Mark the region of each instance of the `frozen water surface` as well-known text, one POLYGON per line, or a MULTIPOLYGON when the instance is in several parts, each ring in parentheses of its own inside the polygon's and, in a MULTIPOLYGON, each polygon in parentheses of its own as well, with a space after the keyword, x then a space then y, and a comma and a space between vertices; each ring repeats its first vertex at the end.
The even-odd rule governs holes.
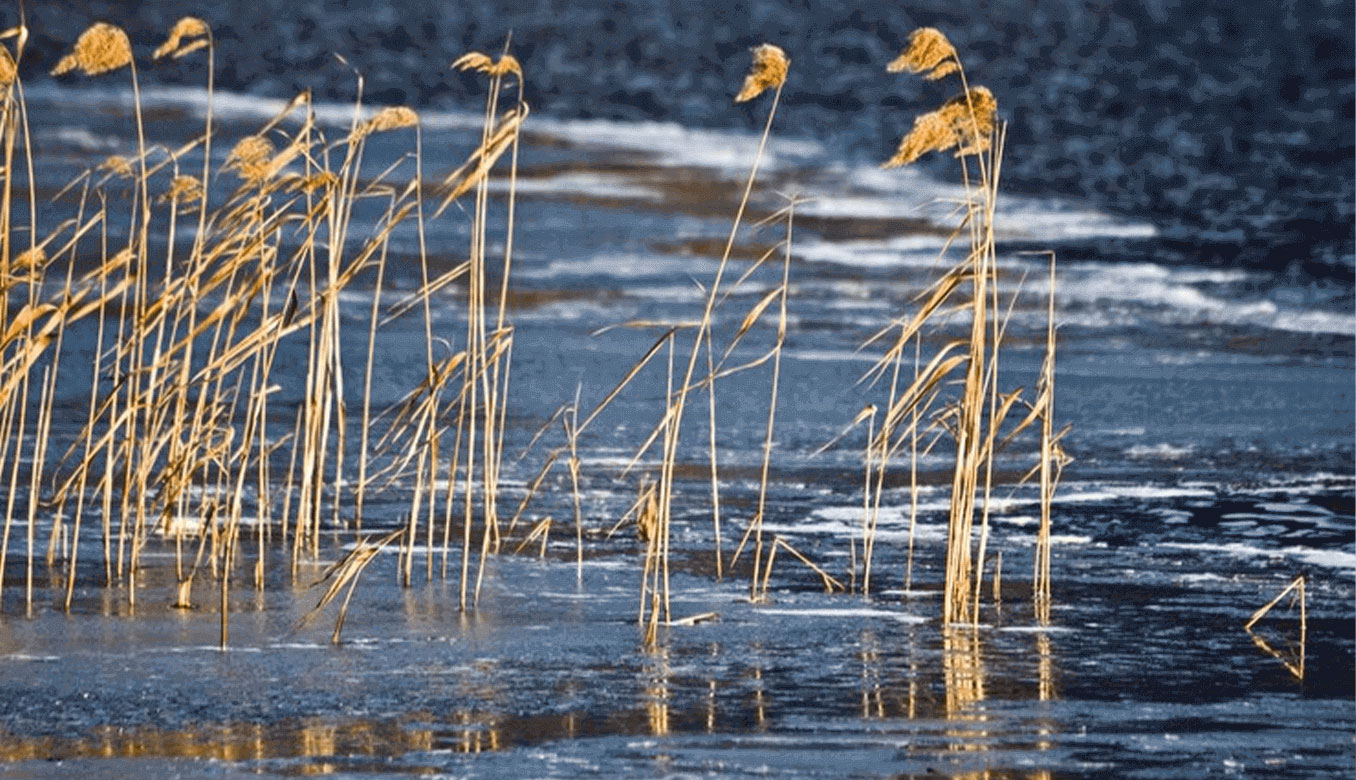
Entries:
MULTIPOLYGON (((293 581, 275 539, 262 592, 242 573, 231 590, 229 650, 219 651, 220 602, 210 577, 196 585, 193 610, 173 610, 173 543, 152 537, 134 609, 123 584, 104 589, 97 528, 86 527, 71 614, 62 613, 63 573, 38 561, 32 610, 24 602, 26 516, 15 515, 0 611, 0 777, 396 777, 937 777, 1044 778, 1352 777, 1356 530, 1353 526, 1350 211, 1350 140, 1328 163, 1295 156, 1272 116, 1238 128, 1228 154, 1262 156, 1278 196, 1273 206, 1207 170, 1224 150, 1178 148, 1181 178, 1134 142, 1157 186, 1142 185, 1111 155, 1120 138, 1150 137, 1163 120, 1150 105, 1109 130, 1102 105, 1078 157, 1091 184, 1071 186, 1054 152, 1012 147, 1015 188, 998 228, 1003 283, 1026 279, 1012 318, 1000 384, 1033 387, 1042 360, 1046 283, 1040 248, 1060 252, 1058 415, 1074 425, 1063 444, 1074 457, 1054 503, 1054 614, 1043 626, 1029 604, 1036 490, 1014 484, 1036 459, 1018 448, 999 457, 988 550, 1003 553, 1000 592, 984 583, 978 627, 938 623, 949 476, 941 449, 921 459, 912 580, 905 582, 912 500, 907 462, 894 464, 884 484, 871 597, 823 593, 819 576, 784 552, 777 557, 768 605, 749 604, 747 559, 727 565, 755 507, 766 405, 766 375, 741 374, 718 385, 726 577, 715 578, 703 403, 686 425, 675 530, 673 618, 715 616, 661 630, 657 648, 643 647, 637 617, 643 547, 631 524, 606 534, 634 499, 638 474, 618 476, 663 408, 663 371, 647 371, 581 438, 585 555, 577 568, 568 481, 556 471, 524 518, 556 517, 548 545, 489 559, 479 609, 459 611, 460 540, 415 548, 412 587, 398 585, 395 555, 380 555, 361 577, 339 646, 330 644, 334 608, 305 623, 323 588, 306 587, 358 537, 339 527, 293 581), (1284 601, 1249 635, 1243 622, 1301 572, 1308 576, 1302 681, 1298 610, 1284 601), (1305 226, 1288 210, 1346 226, 1297 244, 1305 226), (1262 238, 1230 244, 1241 225, 1262 238)), ((692 109, 655 92, 643 118, 593 118, 558 96, 532 118, 521 161, 511 318, 516 330, 503 504, 516 507, 553 442, 517 456, 577 386, 585 406, 598 402, 658 333, 605 327, 627 321, 692 319, 718 259, 755 135, 684 124, 692 109)), ((774 190, 814 197, 795 224, 790 309, 766 526, 840 580, 861 548, 861 431, 816 456, 874 396, 856 383, 875 355, 857 347, 931 283, 956 187, 920 170, 887 175, 834 140, 814 140, 806 125, 774 135, 753 209, 763 215, 781 206, 774 190)), ((44 83, 28 90, 41 173, 53 188, 108 153, 129 151, 128 95, 114 88, 44 83)), ((410 315, 378 336, 376 403, 393 403, 423 377, 422 320, 410 315)), ((431 173, 454 168, 478 137, 478 108, 421 111, 431 173)), ((205 102, 192 88, 147 88, 148 138, 168 145, 198 131, 205 102)), ((1311 19, 1314 60, 1290 64, 1299 82, 1350 117, 1350 77, 1324 76, 1324 45, 1350 53, 1350 18, 1340 33, 1311 19)), ((239 72, 217 98, 221 155, 280 107, 245 93, 239 72)), ((372 278, 360 277, 341 298, 349 385, 359 386, 372 278)), ((1171 10, 1123 10, 1096 35, 1122 47, 1172 28, 1171 10)), ((469 217, 454 207, 427 235, 442 271, 465 256, 469 217)), ((1065 51, 1045 49, 1046 88, 1086 92, 1065 51)), ((462 288, 452 285, 434 301, 434 328, 459 339, 462 288)), ((1217 113, 1227 85, 1211 65, 1183 93, 1217 113)), ((773 230, 742 235, 734 256, 738 273, 782 237, 773 230)), ((398 135, 374 137, 366 155, 374 172, 408 150, 398 135)), ((840 40, 806 62, 856 49, 863 21, 844 8, 840 40)), ((366 509, 367 530, 397 527, 405 507, 383 498, 366 509)), ((726 328, 772 287, 755 277, 734 293, 726 328)), ((1177 84, 1181 76, 1163 44, 1145 71, 1177 84)), ((388 285, 400 295, 418 285, 417 266, 395 264, 388 285)), ((350 113, 331 86, 320 121, 343 124, 350 113)), ((1081 117, 1063 102, 1046 123, 1066 136, 1081 117)), ((419 238, 404 226, 392 236, 393 254, 411 258, 419 238)), ((82 410, 55 419, 54 439, 76 436, 82 410)), ((1021 104, 1022 138, 1037 130, 1040 106, 1021 104)), ((280 379, 279 408, 300 401, 302 385, 280 379)), ((1204 117, 1186 118, 1168 137, 1189 140, 1204 117)), ((68 350, 88 355, 93 336, 74 329, 68 350)), ((335 46, 338 16, 312 33, 335 46)), ((1020 94, 1041 90, 1002 70, 1020 94)), ((935 339, 969 326, 957 315, 935 339)), ((759 325, 748 338, 767 344, 772 329, 759 325)), ((1249 65, 1238 78, 1271 79, 1249 65)), ((578 88, 602 96, 591 74, 578 88)), ((75 390, 62 408, 83 409, 75 390)), ((399 7, 377 2, 374 19, 399 7)))

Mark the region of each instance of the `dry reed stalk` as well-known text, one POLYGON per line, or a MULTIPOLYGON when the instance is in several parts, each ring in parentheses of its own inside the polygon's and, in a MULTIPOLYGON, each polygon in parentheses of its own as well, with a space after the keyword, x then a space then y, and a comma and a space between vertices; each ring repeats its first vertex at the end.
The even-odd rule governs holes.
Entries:
POLYGON ((1042 367, 1038 405, 1041 411, 1040 470, 1040 520, 1033 566, 1033 600, 1038 619, 1043 623, 1049 621, 1051 602, 1050 566, 1051 562, 1051 507, 1057 476, 1054 469, 1061 466, 1055 451, 1056 442, 1053 430, 1055 366, 1055 336, 1054 305, 1056 280, 1055 273, 1055 256, 1053 251, 1050 255, 1050 287, 1047 317, 1047 335, 1045 356, 1042 367))
POLYGON ((876 485, 869 509, 863 516, 862 547, 862 594, 864 598, 870 599, 871 565, 874 551, 875 535, 884 488, 884 479, 886 466, 890 459, 890 443, 896 427, 896 413, 898 382, 900 371, 900 358, 897 354, 894 362, 887 411, 879 433, 868 437, 867 480, 869 484, 869 470, 873 459, 870 454, 870 449, 873 445, 880 451, 875 458, 877 470, 876 485))
POLYGON ((1002 552, 1000 549, 996 555, 995 563, 992 578, 992 597, 995 604, 1001 604, 1001 587, 1002 565, 1002 552))
MULTIPOLYGON (((653 647, 657 640, 661 592, 667 605, 667 576, 662 579, 662 591, 660 571, 665 564, 663 542, 668 532, 667 521, 663 508, 662 471, 661 477, 637 517, 637 525, 646 546, 641 582, 639 623, 643 629, 643 642, 646 647, 653 647), (649 598, 647 620, 647 594, 649 598)), ((670 337, 668 341, 666 378, 664 399, 666 412, 661 424, 666 452, 673 429, 671 411, 674 407, 675 342, 670 337)), ((663 619, 667 622, 671 616, 666 613, 663 619)))
MULTIPOLYGON (((763 453, 757 509, 754 519, 755 533, 753 570, 750 599, 755 602, 766 600, 767 576, 763 578, 762 593, 758 592, 758 575, 763 546, 762 537, 763 521, 766 508, 766 496, 779 385, 782 349, 785 341, 787 317, 787 302, 789 291, 789 276, 796 200, 792 199, 786 209, 786 225, 785 246, 780 287, 776 288, 779 309, 775 344, 773 348, 773 369, 770 384, 770 396, 767 423, 763 446, 763 453)), ((760 312, 750 312, 755 319, 760 312)), ((767 565, 770 575, 771 565, 770 559, 767 565)))
MULTIPOLYGON (((663 563, 667 568, 667 541, 672 505, 674 475, 682 419, 686 401, 704 339, 708 339, 715 305, 718 299, 722 280, 745 212, 768 139, 784 83, 786 58, 778 47, 765 45, 755 50, 754 69, 750 76, 753 92, 748 95, 749 87, 740 92, 748 100, 770 87, 775 89, 771 107, 713 282, 708 290, 701 319, 698 325, 685 372, 674 399, 665 412, 665 438, 659 487, 660 532, 665 540, 661 554, 665 556, 663 563)), ((757 588, 756 567, 752 588, 757 588)), ((667 620, 667 576, 665 594, 667 620)), ((715 382, 714 375, 708 381, 715 382)))
POLYGON ((567 463, 571 484, 571 492, 576 539, 577 582, 582 582, 582 521, 581 498, 579 487, 580 461, 577 450, 577 425, 578 389, 575 400, 563 417, 562 421, 569 448, 569 457, 567 463))
MULTIPOLYGON (((999 313, 1000 304, 997 280, 996 265, 990 303, 992 314, 992 345, 984 383, 989 406, 987 426, 988 432, 981 448, 980 457, 985 469, 979 542, 976 556, 973 599, 971 614, 974 625, 979 626, 980 602, 989 533, 989 522, 992 504, 993 466, 1000 429, 1012 407, 1021 399, 1021 389, 1003 395, 1000 407, 997 385, 1000 352, 1007 325, 1020 293, 1020 284, 1011 297, 1007 313, 1000 318, 999 313)), ((1050 316, 1053 321, 1053 309, 1050 316)))
MULTIPOLYGON (((857 415, 852 424, 854 426, 864 419, 868 422, 867 435, 863 455, 863 494, 862 519, 863 543, 871 520, 871 480, 874 448, 876 415, 878 410, 875 404, 869 404, 857 415)), ((855 593, 858 573, 857 568, 855 539, 850 536, 849 541, 850 546, 849 569, 851 592, 855 593)))
MULTIPOLYGON (((918 431, 920 419, 919 409, 916 405, 911 412, 912 416, 909 440, 910 468, 910 500, 909 525, 906 560, 905 592, 911 592, 918 507, 919 488, 918 483, 918 431)), ((914 372, 916 377, 921 361, 921 334, 915 334, 914 372)))
MULTIPOLYGON (((996 256, 993 226, 1002 155, 1002 133, 997 129, 996 103, 987 88, 969 86, 961 61, 943 33, 926 27, 910 36, 910 48, 887 69, 925 74, 930 79, 958 73, 963 92, 936 110, 920 117, 885 167, 909 164, 928 152, 952 150, 961 159, 962 180, 966 190, 964 229, 968 232, 969 246, 965 260, 941 282, 887 355, 898 360, 907 342, 965 280, 970 282, 971 329, 962 354, 938 364, 951 346, 943 348, 905 394, 909 412, 919 412, 917 389, 925 378, 931 385, 964 363, 965 377, 961 395, 938 422, 945 422, 956 440, 949 518, 943 609, 944 624, 978 618, 978 589, 987 535, 988 498, 992 480, 993 445, 1006 410, 1016 401, 1016 394, 1006 397, 1000 414, 997 387, 997 357, 1001 344, 998 307, 996 256), (985 473, 978 556, 972 555, 972 529, 981 468, 985 473), (967 160, 974 156, 978 175, 972 183, 967 160)), ((918 418, 909 427, 912 450, 916 453, 918 418)), ((888 413, 881 430, 888 431, 897 416, 888 413)), ((887 359, 880 360, 876 368, 883 370, 887 359)), ((905 579, 911 580, 911 565, 905 579)))

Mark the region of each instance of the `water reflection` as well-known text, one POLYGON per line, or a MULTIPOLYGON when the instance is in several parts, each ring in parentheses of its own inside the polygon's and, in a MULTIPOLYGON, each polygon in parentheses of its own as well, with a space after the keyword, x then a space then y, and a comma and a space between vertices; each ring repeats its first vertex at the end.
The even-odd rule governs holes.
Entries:
POLYGON ((644 693, 644 704, 648 720, 648 732, 653 736, 667 736, 670 732, 670 714, 669 710, 671 694, 669 686, 669 651, 667 647, 659 646, 648 651, 649 656, 644 671, 646 682, 644 693))
POLYGON ((985 699, 985 679, 978 631, 972 628, 946 627, 943 633, 943 659, 946 699, 945 715, 948 720, 985 720, 984 716, 973 706, 985 699))
POLYGON ((312 717, 268 723, 228 723, 177 730, 104 728, 79 738, 0 736, 0 761, 93 758, 169 758, 293 762, 292 773, 325 774, 369 766, 379 773, 422 772, 435 754, 472 756, 547 743, 623 735, 640 735, 663 740, 646 758, 660 768, 678 763, 682 742, 667 741, 680 735, 766 735, 775 741, 798 730, 802 718, 834 709, 848 719, 872 722, 871 732, 901 747, 897 760, 912 766, 915 761, 956 765, 940 771, 956 777, 1013 777, 1011 772, 970 771, 973 764, 1006 763, 1012 751, 1054 751, 1061 724, 1047 711, 1022 721, 995 714, 986 704, 995 696, 1000 703, 1026 698, 1045 703, 1058 698, 1056 649, 1048 633, 1037 632, 1015 645, 1004 645, 1000 635, 966 626, 937 631, 935 626, 912 626, 900 632, 880 625, 857 629, 855 648, 843 652, 848 663, 838 667, 827 657, 807 667, 788 660, 783 647, 769 648, 759 641, 736 644, 662 645, 618 661, 621 668, 572 670, 557 691, 563 701, 587 700, 586 709, 542 715, 515 715, 512 710, 524 707, 513 686, 523 671, 487 657, 460 668, 442 698, 456 707, 429 707, 373 718, 312 717), (598 707, 597 687, 617 673, 636 682, 631 703, 612 709, 598 707), (780 706, 772 710, 774 691, 780 706))
POLYGON ((884 699, 882 695, 879 640, 873 631, 865 630, 861 634, 859 656, 861 664, 861 716, 863 720, 882 719, 886 718, 884 699))

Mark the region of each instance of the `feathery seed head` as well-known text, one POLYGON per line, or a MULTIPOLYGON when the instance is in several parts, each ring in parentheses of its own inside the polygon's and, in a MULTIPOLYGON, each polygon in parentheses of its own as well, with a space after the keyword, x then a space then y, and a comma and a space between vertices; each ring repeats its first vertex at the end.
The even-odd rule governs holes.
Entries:
POLYGON ((735 98, 735 102, 745 102, 754 98, 769 89, 780 88, 786 79, 789 67, 789 60, 782 48, 769 44, 763 44, 753 49, 753 61, 751 69, 744 82, 741 90, 735 98))
POLYGON ((354 136, 360 138, 370 134, 384 132, 418 125, 419 118, 416 112, 405 106, 386 107, 360 125, 354 136))
POLYGON ((61 59, 52 71, 52 75, 60 75, 78 69, 87 75, 97 75, 119 69, 132 63, 132 52, 130 42, 126 34, 121 28, 101 22, 91 26, 78 38, 72 52, 61 59))
POLYGON ((912 129, 901 141, 895 153, 882 167, 891 168, 911 164, 928 152, 944 150, 956 145, 956 137, 949 123, 937 110, 922 115, 916 118, 912 129))
POLYGON ((178 58, 207 45, 207 41, 203 36, 210 36, 210 27, 202 20, 195 17, 187 16, 180 19, 170 31, 166 42, 156 49, 153 55, 153 59, 160 59, 165 56, 172 56, 178 58), (180 46, 187 39, 199 39, 189 41, 186 45, 180 46))
POLYGON ((303 192, 307 194, 312 194, 319 190, 329 188, 338 184, 339 179, 333 172, 323 171, 309 176, 302 176, 298 175, 290 178, 286 187, 289 192, 303 192))
POLYGON ((953 45, 941 31, 935 28, 926 27, 917 29, 910 34, 908 48, 887 65, 887 71, 893 73, 906 72, 924 75, 927 80, 939 79, 958 70, 957 53, 953 45))
POLYGON ((450 67, 460 71, 475 70, 493 77, 500 77, 512 73, 522 78, 522 71, 520 63, 511 55, 505 54, 496 62, 486 54, 479 52, 470 52, 463 55, 453 62, 450 67))
POLYGON ((253 135, 240 140, 233 149, 227 161, 227 167, 235 169, 241 177, 247 180, 256 180, 265 178, 270 167, 270 159, 274 151, 274 146, 265 136, 253 135))
POLYGON ((13 266, 16 271, 30 270, 35 271, 39 270, 46 265, 48 257, 44 249, 39 246, 24 251, 15 257, 13 261, 13 266))
POLYGON ((133 178, 134 174, 130 160, 122 155, 111 155, 101 162, 98 166, 99 170, 107 171, 117 176, 124 178, 133 178))
POLYGON ((955 157, 982 153, 990 147, 990 140, 996 124, 996 100, 987 88, 978 86, 949 100, 938 109, 918 117, 909 133, 902 139, 896 152, 882 167, 889 168, 910 164, 929 152, 944 151, 955 148, 955 157))
POLYGON ((964 94, 956 96, 943 105, 939 110, 949 121, 958 138, 956 157, 984 152, 989 148, 996 121, 997 103, 990 90, 977 85, 964 94))
POLYGON ((169 189, 161 196, 160 200, 186 204, 200 200, 203 194, 200 179, 187 175, 179 175, 174 178, 169 189))
POLYGON ((0 45, 0 88, 7 87, 13 84, 17 77, 17 66, 7 46, 0 45))

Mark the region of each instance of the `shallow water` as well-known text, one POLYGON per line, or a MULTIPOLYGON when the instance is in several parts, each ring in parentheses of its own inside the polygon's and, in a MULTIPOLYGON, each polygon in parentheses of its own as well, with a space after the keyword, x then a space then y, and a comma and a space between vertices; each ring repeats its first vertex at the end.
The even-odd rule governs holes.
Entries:
MULTIPOLYGON (((749 605, 746 563, 716 580, 701 413, 686 423, 675 536, 673 617, 716 613, 715 619, 662 630, 658 649, 644 649, 636 619, 643 547, 631 526, 604 536, 635 497, 636 475, 618 476, 663 407, 664 376, 655 364, 580 439, 587 554, 577 569, 568 480, 558 471, 524 517, 558 517, 544 560, 508 554, 491 559, 479 610, 458 612, 458 552, 416 550, 413 588, 398 586, 394 555, 382 555, 363 576, 338 647, 329 644, 333 611, 302 625, 322 589, 306 587, 355 535, 335 528, 321 560, 292 582, 278 565, 260 593, 242 575, 231 596, 230 650, 218 651, 219 609, 211 583, 198 586, 193 611, 173 610, 172 545, 151 544, 134 614, 124 588, 102 588, 97 533, 80 540, 82 566, 71 615, 60 612, 61 573, 39 567, 34 608, 24 609, 22 549, 11 548, 0 616, 0 777, 341 776, 1085 777, 1352 776, 1356 706, 1356 529, 1353 525, 1352 317, 1347 286, 1283 263, 1220 264, 1210 239, 1182 246, 1181 212, 1080 193, 1030 173, 999 208, 1004 283, 1024 282, 1009 328, 1000 385, 1033 387, 1044 345, 1045 260, 1021 252, 1052 247, 1060 254, 1058 415, 1074 425, 1064 444, 1074 457, 1055 500, 1054 615, 1046 627, 1031 614, 1029 570, 1038 511, 1033 488, 1011 486, 1036 460, 1019 446, 999 459, 989 550, 1003 552, 1001 592, 984 587, 979 628, 942 627, 937 620, 949 474, 943 449, 922 459, 915 558, 907 588, 910 491, 907 463, 887 475, 871 597, 823 594, 818 576, 783 552, 775 564, 769 605, 749 605), (1298 615, 1283 604, 1250 636, 1241 625, 1301 571, 1309 576, 1303 680, 1298 679, 1298 615)), ((757 141, 746 133, 659 122, 584 119, 565 102, 533 116, 522 162, 511 318, 516 328, 505 501, 514 506, 556 439, 516 456, 562 402, 597 403, 658 333, 603 327, 634 319, 673 320, 695 317, 736 205, 739 179, 757 141)), ((955 186, 918 171, 883 173, 835 144, 775 137, 752 207, 756 218, 780 207, 777 190, 813 198, 796 213, 790 310, 766 526, 833 575, 848 581, 861 527, 861 431, 815 455, 886 388, 855 385, 875 355, 858 347, 932 280, 955 186)), ((37 84, 28 97, 50 188, 104 155, 128 149, 128 96, 114 88, 37 84)), ((718 384, 725 556, 754 512, 767 399, 767 374, 748 372, 718 384)), ((390 404, 423 378, 423 324, 413 315, 396 320, 378 339, 376 400, 390 404)), ((190 89, 146 89, 150 139, 179 140, 196 131, 205 102, 190 89)), ((431 169, 451 169, 477 135, 474 111, 423 112, 431 169)), ((342 298, 349 383, 359 386, 372 279, 362 277, 342 298)), ((224 139, 243 137, 282 105, 226 92, 216 100, 224 139)), ((435 262, 449 266, 465 255, 468 216, 454 209, 428 231, 435 262)), ((74 358, 54 439, 77 434, 89 372, 74 358)), ((774 284, 766 268, 738 290, 719 327, 730 328, 774 284)), ((299 402, 301 345, 282 354, 278 408, 299 402)), ((438 298, 434 327, 454 340, 464 331, 456 286, 438 298)), ((738 271, 782 237, 773 230, 742 235, 735 252, 738 271)), ((367 162, 375 171, 408 150, 408 137, 374 137, 367 162)), ((1349 240, 1317 237, 1298 264, 1351 254, 1349 240)), ((398 497, 368 507, 368 529, 403 522, 398 497)), ((737 357, 752 358, 769 344, 773 329, 758 325, 737 357)), ((413 289, 418 268, 395 264, 392 289, 413 289)), ((403 228, 392 239, 398 257, 413 256, 417 237, 403 228)), ((92 335, 73 334, 68 354, 88 357, 92 335)), ((351 109, 336 102, 320 113, 338 124, 351 109)), ((1328 219, 1348 207, 1320 193, 1328 219)), ((969 326, 958 316, 932 342, 969 326)), ((660 119, 689 118, 665 103, 660 119)))

